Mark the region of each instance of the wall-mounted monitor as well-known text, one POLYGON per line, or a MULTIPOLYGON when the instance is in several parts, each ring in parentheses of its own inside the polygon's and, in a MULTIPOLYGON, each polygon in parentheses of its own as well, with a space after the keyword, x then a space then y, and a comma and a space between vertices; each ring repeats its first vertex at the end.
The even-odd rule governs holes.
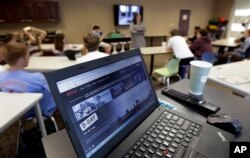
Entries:
POLYGON ((118 5, 114 5, 114 21, 116 26, 127 26, 132 22, 134 14, 137 13, 141 13, 139 14, 143 15, 143 7, 138 5, 125 5, 122 4, 118 5))

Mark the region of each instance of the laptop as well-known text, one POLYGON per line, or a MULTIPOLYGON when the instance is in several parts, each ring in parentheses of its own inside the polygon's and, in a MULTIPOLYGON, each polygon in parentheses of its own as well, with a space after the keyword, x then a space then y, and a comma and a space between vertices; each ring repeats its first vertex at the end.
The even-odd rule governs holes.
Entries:
POLYGON ((50 88, 64 120, 68 134, 71 140, 78 157, 83 158, 97 157, 95 158, 108 157, 112 158, 127 157, 183 157, 187 158, 192 157, 229 157, 229 141, 233 140, 234 136, 224 131, 173 110, 169 110, 159 105, 157 97, 146 68, 140 49, 134 49, 129 51, 65 68, 45 74, 50 88))

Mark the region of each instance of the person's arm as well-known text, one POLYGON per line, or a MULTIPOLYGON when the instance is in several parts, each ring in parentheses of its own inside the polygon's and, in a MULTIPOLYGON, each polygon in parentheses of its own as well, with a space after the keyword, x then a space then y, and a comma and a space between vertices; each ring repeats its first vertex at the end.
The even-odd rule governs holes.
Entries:
POLYGON ((199 40, 198 39, 194 41, 193 44, 189 47, 191 50, 195 50, 198 49, 201 44, 199 40))
POLYGON ((29 44, 37 42, 36 41, 35 37, 33 36, 31 32, 32 28, 33 27, 28 27, 30 26, 23 28, 23 31, 26 36, 28 36, 28 40, 27 43, 29 44))
POLYGON ((39 33, 39 40, 41 41, 47 36, 47 32, 44 30, 34 27, 32 27, 32 31, 39 33))

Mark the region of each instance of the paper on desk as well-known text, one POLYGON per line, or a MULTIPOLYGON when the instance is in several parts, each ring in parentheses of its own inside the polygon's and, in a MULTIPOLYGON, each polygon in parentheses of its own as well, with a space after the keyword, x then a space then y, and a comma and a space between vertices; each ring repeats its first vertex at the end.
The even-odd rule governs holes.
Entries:
POLYGON ((240 75, 230 74, 232 75, 219 75, 217 78, 227 82, 235 85, 242 84, 249 82, 250 82, 250 77, 248 77, 240 75))

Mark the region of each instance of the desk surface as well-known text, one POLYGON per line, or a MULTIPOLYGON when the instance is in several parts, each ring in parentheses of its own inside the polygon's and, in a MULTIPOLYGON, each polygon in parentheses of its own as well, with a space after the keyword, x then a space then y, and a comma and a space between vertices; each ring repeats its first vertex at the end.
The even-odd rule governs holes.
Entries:
POLYGON ((237 62, 220 65, 212 67, 209 74, 208 79, 212 81, 220 84, 224 86, 232 89, 243 94, 244 95, 250 96, 250 69, 249 71, 250 65, 250 60, 245 60, 243 61, 237 62), (222 79, 220 78, 224 76, 228 77, 227 78, 232 80, 235 79, 242 77, 248 79, 249 82, 240 84, 233 84, 222 79))
POLYGON ((0 108, 1 106, 0 115, 0 133, 16 120, 19 118, 29 110, 42 98, 42 94, 36 93, 6 93, 0 92, 0 108))
POLYGON ((167 49, 161 46, 157 46, 153 47, 146 47, 140 48, 142 54, 144 55, 148 55, 161 54, 172 53, 172 51, 167 51, 167 49))
POLYGON ((235 43, 234 40, 236 39, 232 38, 228 38, 226 39, 222 39, 214 41, 211 43, 213 46, 220 46, 231 47, 235 47, 239 46, 239 43, 235 43))
MULTIPOLYGON (((250 110, 249 101, 243 99, 229 94, 224 93, 213 88, 205 86, 204 99, 209 102, 215 104, 219 105, 222 109, 218 113, 226 113, 234 116, 242 122, 243 128, 242 133, 236 139, 236 141, 250 141, 250 125, 248 121, 249 119, 249 114, 250 110)), ((58 154, 63 158, 69 156, 68 153, 72 154, 71 157, 76 157, 75 153, 71 145, 73 145, 69 141, 68 135, 65 129, 47 137, 43 138, 43 143, 47 157, 50 158, 59 158, 58 154)), ((206 117, 200 114, 196 110, 191 108, 190 106, 186 106, 179 103, 169 98, 162 95, 160 89, 156 92, 158 97, 176 106, 178 111, 184 113, 202 121, 206 123, 206 117)), ((171 88, 178 90, 184 93, 188 93, 189 80, 183 80, 171 85, 171 88)))
POLYGON ((69 60, 67 57, 63 56, 50 56, 48 57, 31 57, 29 63, 28 67, 25 68, 25 70, 33 72, 47 72, 56 70, 67 67, 77 64, 76 61, 69 60))

